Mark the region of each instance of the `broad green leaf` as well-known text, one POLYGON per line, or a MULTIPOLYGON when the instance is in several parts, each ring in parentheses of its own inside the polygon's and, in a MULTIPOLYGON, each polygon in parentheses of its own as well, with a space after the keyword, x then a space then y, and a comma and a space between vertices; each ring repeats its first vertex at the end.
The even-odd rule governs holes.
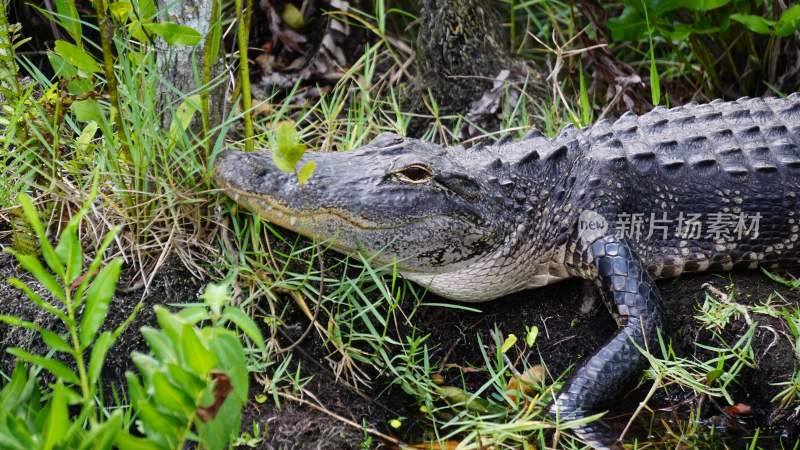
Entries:
POLYGON ((99 336, 92 347, 90 356, 88 372, 89 380, 90 385, 94 386, 96 384, 100 377, 107 353, 114 343, 114 338, 111 332, 106 331, 99 336))
POLYGON ((56 11, 60 17, 56 17, 58 22, 70 35, 77 44, 80 45, 82 33, 82 27, 77 9, 75 5, 75 0, 55 0, 56 11))
POLYGON ((101 123, 104 122, 104 114, 101 105, 95 100, 90 98, 88 99, 78 100, 72 103, 70 110, 75 116, 78 121, 85 122, 89 122, 93 121, 97 123, 101 123))
POLYGON ((185 322, 176 315, 171 313, 167 308, 158 305, 153 308, 155 312, 158 324, 162 331, 171 341, 176 348, 180 346, 180 336, 185 322))
POLYGON ((68 353, 72 353, 73 349, 62 337, 55 333, 51 331, 45 329, 41 329, 40 332, 43 340, 48 346, 50 348, 59 352, 68 353))
POLYGON ((145 23, 152 22, 155 18, 157 14, 157 8, 155 0, 139 0, 133 4, 136 6, 137 17, 141 19, 145 23))
POLYGON ((181 134, 185 132, 191 123, 194 116, 201 108, 201 96, 198 94, 186 98, 183 101, 175 112, 175 114, 170 125, 169 134, 171 141, 176 141, 180 138, 181 134))
POLYGON ((299 171, 297 176, 298 178, 298 182, 302 185, 306 183, 312 175, 316 167, 316 162, 312 160, 304 164, 299 171))
MULTIPOLYGON (((47 264, 54 273, 60 276, 64 274, 64 268, 56 255, 52 246, 47 238, 45 230, 40 220, 39 215, 35 207, 31 198, 25 193, 20 193, 17 198, 18 203, 19 203, 28 222, 34 230, 39 239, 40 249, 47 264)), ((58 299, 63 299, 63 296, 58 299)))
POLYGON ((609 19, 607 23, 612 35, 613 41, 638 41, 647 35, 647 26, 644 15, 637 9, 630 7, 626 7, 618 17, 609 19))
POLYGON ((55 75, 66 79, 73 78, 77 76, 77 69, 69 63, 63 58, 59 55, 52 51, 47 51, 47 56, 52 68, 55 75))
POLYGON ((69 80, 67 87, 68 93, 74 96, 81 96, 90 92, 92 92, 95 86, 94 85, 93 80, 85 78, 77 78, 69 80))
POLYGON ((152 382, 156 398, 158 405, 179 414, 183 417, 189 417, 194 411, 196 407, 195 402, 176 386, 172 385, 165 374, 160 371, 153 373, 152 382))
MULTIPOLYGON (((19 404, 26 400, 27 396, 25 393, 28 382, 28 371, 26 365, 18 361, 11 375, 11 379, 5 384, 0 392, 0 405, 3 405, 4 410, 9 412, 15 410, 19 404)), ((0 411, 0 416, 3 414, 0 411)))
POLYGON ((148 35, 144 31, 142 24, 139 20, 133 19, 128 26, 128 33, 135 39, 141 42, 148 42, 148 35))
POLYGON ((751 31, 760 34, 771 34, 775 25, 775 21, 767 19, 761 16, 745 14, 737 14, 739 13, 730 15, 730 19, 742 24, 751 31))
POLYGON ((216 367, 217 361, 215 354, 208 349, 201 341, 193 327, 187 323, 183 328, 181 339, 182 350, 186 360, 184 363, 190 367, 196 375, 205 380, 211 370, 216 367))
POLYGON ((707 11, 719 8, 728 4, 731 0, 686 0, 681 2, 681 6, 691 10, 698 11, 707 11))
POLYGON ((789 36, 795 32, 800 26, 800 5, 794 5, 784 11, 779 19, 776 27, 778 36, 785 37, 789 36))
POLYGON ((242 403, 233 395, 228 395, 224 401, 216 416, 203 427, 201 431, 201 440, 208 446, 209 450, 222 450, 228 448, 233 448, 230 444, 239 434, 241 426, 241 413, 242 403))
POLYGON ((174 363, 167 363, 167 369, 170 379, 184 390, 189 397, 196 398, 207 386, 208 382, 204 379, 199 378, 196 374, 189 371, 189 369, 174 363))
POLYGON ((686 40, 690 36, 697 33, 697 30, 694 26, 676 23, 672 30, 667 33, 667 35, 671 41, 676 42, 680 42, 686 40))
POLYGON ((83 49, 63 40, 57 40, 55 44, 55 52, 76 68, 86 73, 92 74, 100 72, 101 68, 92 56, 83 49))
POLYGON ((199 43, 202 38, 201 34, 192 28, 184 25, 170 22, 162 22, 160 23, 145 23, 143 26, 148 33, 154 34, 162 38, 167 44, 175 46, 193 46, 199 43))
POLYGON ((208 308, 201 306, 189 306, 183 308, 176 313, 181 319, 188 323, 193 325, 198 323, 209 318, 208 308))
POLYGON ((131 405, 134 405, 141 399, 147 398, 145 392, 137 375, 131 371, 126 371, 125 375, 127 383, 128 391, 128 400, 131 405))
POLYGON ((89 346, 93 340, 97 332, 105 321, 108 311, 109 304, 114 295, 122 264, 122 260, 118 258, 113 260, 101 270, 95 278, 91 286, 86 290, 86 304, 82 320, 80 326, 80 335, 81 347, 85 348, 89 346))
POLYGON ((49 404, 49 410, 46 422, 44 425, 44 442, 41 449, 48 450, 53 449, 57 444, 61 443, 70 424, 69 413, 67 406, 67 397, 63 385, 60 380, 53 389, 53 396, 49 404))
POLYGON ((300 160, 305 152, 306 148, 299 140, 297 132, 293 124, 288 121, 284 121, 278 126, 275 132, 276 148, 273 152, 273 160, 276 166, 282 171, 289 173, 294 173, 297 164, 300 160))
POLYGON ((21 266, 38 280, 54 297, 63 302, 65 298, 65 294, 62 287, 52 275, 52 274, 45 269, 37 258, 31 255, 24 255, 14 252, 14 255, 21 266))
POLYGON ((61 233, 58 244, 55 249, 56 254, 65 266, 65 284, 70 285, 80 274, 83 267, 83 251, 78 237, 77 230, 78 225, 76 221, 71 221, 61 233))
POLYGON ((178 354, 177 353, 169 339, 165 333, 156 329, 149 327, 142 327, 140 332, 145 339, 153 355, 159 360, 165 362, 179 362, 178 354))
POLYGON ((241 402, 246 402, 248 394, 248 386, 249 378, 244 351, 242 347, 241 343, 236 335, 226 330, 222 330, 213 337, 208 344, 219 360, 218 367, 222 369, 229 377, 235 393, 241 402))
POLYGON ((148 400, 140 400, 136 405, 135 409, 139 412, 139 417, 147 429, 151 430, 166 440, 169 448, 177 448, 177 435, 186 425, 182 422, 170 415, 162 413, 148 400))
POLYGON ((124 23, 127 22, 129 16, 133 9, 132 4, 126 0, 121 1, 115 1, 109 5, 109 9, 113 17, 120 22, 124 23))
POLYGON ((265 351, 265 342, 262 334, 254 320, 240 309, 235 307, 227 307, 222 316, 222 320, 226 322, 231 322, 236 325, 237 328, 246 334, 261 351, 265 351))
POLYGON ((23 438, 19 435, 25 432, 23 428, 16 434, 18 435, 7 434, 4 432, 0 431, 0 448, 12 450, 31 450, 33 443, 29 436, 26 436, 28 443, 22 442, 18 440, 23 438))
POLYGON ((135 351, 131 353, 131 358, 144 379, 145 383, 149 383, 149 381, 157 370, 160 370, 159 362, 152 357, 143 353, 135 351))
POLYGON ((9 348, 6 352, 22 360, 39 366, 50 372, 57 377, 68 383, 79 385, 79 378, 68 366, 58 361, 29 353, 19 348, 9 348))

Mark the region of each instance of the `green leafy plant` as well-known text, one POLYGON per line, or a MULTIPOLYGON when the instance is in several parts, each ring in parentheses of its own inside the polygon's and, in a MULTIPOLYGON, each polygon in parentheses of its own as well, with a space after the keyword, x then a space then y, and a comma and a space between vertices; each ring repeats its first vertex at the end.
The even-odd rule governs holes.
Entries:
POLYGON ((139 373, 126 372, 131 414, 126 416, 119 407, 109 412, 98 400, 102 393, 100 377, 107 353, 138 312, 142 304, 117 328, 103 331, 123 262, 118 258, 105 262, 104 255, 120 229, 115 228, 105 236, 95 256, 87 266, 78 234, 78 227, 87 210, 88 205, 72 218, 53 247, 30 197, 21 193, 19 202, 38 239, 44 264, 35 256, 7 249, 49 294, 45 297, 36 293, 33 287, 14 277, 8 282, 23 291, 31 301, 45 312, 59 319, 60 327, 47 328, 14 316, 0 315, 0 322, 37 332, 49 350, 46 354, 33 354, 21 348, 6 349, 19 363, 0 394, 0 447, 16 449, 40 448, 47 449, 105 449, 114 446, 124 449, 181 449, 190 441, 198 442, 200 448, 223 449, 239 436, 241 409, 247 399, 249 383, 245 351, 236 333, 224 327, 230 323, 246 334, 260 349, 264 349, 263 337, 254 322, 241 310, 231 305, 227 285, 209 285, 203 297, 204 303, 173 313, 162 307, 155 307, 159 329, 143 327, 141 331, 149 345, 150 354, 135 352, 132 357, 139 373), (38 375, 43 369, 55 379, 48 390, 41 389, 38 375), (208 326, 196 326, 206 319, 211 320, 208 326), (28 363, 32 369, 26 370, 22 363, 28 363))
MULTIPOLYGON (((776 75, 775 67, 780 57, 780 47, 774 45, 774 39, 791 35, 800 27, 800 4, 783 10, 777 19, 771 19, 774 13, 771 4, 754 0, 622 0, 623 10, 615 17, 609 19, 608 26, 615 42, 650 42, 651 80, 654 69, 653 38, 657 37, 672 44, 664 49, 670 53, 664 57, 673 62, 683 61, 687 64, 699 63, 706 75, 711 88, 724 94, 731 84, 738 87, 739 95, 752 94, 757 82, 765 78, 772 84, 776 75)), ((698 82, 705 82, 703 77, 698 77, 698 82)))
MULTIPOLYGON (((226 305, 230 299, 226 285, 209 285, 204 296, 204 304, 187 308, 177 313, 170 313, 165 307, 155 307, 159 329, 144 326, 141 331, 151 350, 150 354, 134 352, 132 357, 140 375, 130 372, 126 373, 131 404, 139 414, 139 429, 159 448, 171 449, 182 448, 190 441, 196 442, 201 448, 218 449, 225 448, 238 437, 241 424, 241 409, 247 400, 249 383, 245 351, 236 333, 223 327, 227 323, 235 324, 263 349, 263 338, 252 320, 239 309, 226 305), (194 326, 207 318, 211 319, 212 325, 198 329, 194 326)), ((123 448, 138 449, 144 440, 124 433, 118 443, 123 448)))
POLYGON ((99 391, 100 376, 107 352, 138 311, 138 307, 117 329, 101 332, 121 269, 121 258, 104 263, 104 254, 118 232, 117 227, 106 235, 93 260, 86 266, 78 235, 78 226, 88 207, 84 208, 69 221, 54 248, 48 241, 44 227, 30 197, 21 193, 18 199, 26 219, 36 234, 44 264, 34 255, 7 250, 46 290, 49 298, 38 295, 31 286, 16 278, 9 279, 9 283, 23 291, 32 302, 45 312, 59 319, 61 327, 47 328, 14 316, 2 315, 0 321, 12 326, 32 330, 38 333, 50 351, 45 355, 33 354, 21 348, 8 348, 7 352, 33 367, 29 374, 19 365, 1 395, 3 408, 0 414, 0 442, 11 448, 86 448, 90 439, 101 439, 98 448, 108 448, 104 439, 110 432, 112 440, 121 423, 120 410, 106 417, 99 414, 95 398, 99 391), (42 370, 49 372, 56 380, 49 393, 49 399, 44 402, 45 394, 39 391, 35 374, 42 370), (77 414, 70 414, 69 406, 77 408, 77 414))

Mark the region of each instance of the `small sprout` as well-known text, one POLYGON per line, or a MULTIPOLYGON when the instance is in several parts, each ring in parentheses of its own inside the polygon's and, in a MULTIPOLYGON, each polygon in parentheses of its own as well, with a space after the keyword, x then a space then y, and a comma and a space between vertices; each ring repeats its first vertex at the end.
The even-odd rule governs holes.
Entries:
POLYGON ((506 338, 501 347, 500 350, 501 353, 504 354, 517 342, 517 337, 513 334, 508 334, 510 335, 506 338))
POLYGON ((400 418, 390 419, 389 424, 390 426, 395 429, 399 429, 402 425, 402 422, 400 418))
POLYGON ((209 283, 202 295, 202 298, 206 304, 217 317, 222 313, 222 307, 229 301, 228 284, 219 284, 209 283))
POLYGON ((267 396, 264 394, 259 394, 255 396, 255 400, 257 403, 262 404, 266 403, 267 400, 267 396))
POLYGON ((306 148, 299 140, 298 134, 292 122, 285 121, 280 123, 275 131, 276 148, 273 152, 273 161, 278 169, 287 173, 292 173, 296 170, 296 166, 305 152, 306 148))
POLYGON ((530 327, 526 326, 526 336, 525 340, 528 347, 533 347, 537 339, 539 332, 539 330, 537 326, 530 327))
POLYGON ((424 404, 422 404, 421 406, 420 404, 419 411, 422 413, 426 413, 430 412, 429 408, 424 404))

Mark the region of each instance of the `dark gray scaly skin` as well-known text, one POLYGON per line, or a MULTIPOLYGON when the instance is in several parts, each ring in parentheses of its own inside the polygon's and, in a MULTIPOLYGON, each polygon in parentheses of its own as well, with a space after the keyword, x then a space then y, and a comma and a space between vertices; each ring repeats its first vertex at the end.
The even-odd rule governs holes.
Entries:
MULTIPOLYGON (((613 338, 575 370, 554 402, 551 412, 561 420, 576 419, 598 412, 599 406, 619 395, 629 381, 639 375, 646 362, 637 348, 653 348, 663 315, 654 279, 673 277, 685 272, 720 271, 761 266, 772 268, 797 266, 800 260, 798 221, 800 181, 800 96, 795 94, 785 99, 762 98, 657 109, 640 117, 628 113, 613 123, 602 121, 586 129, 567 128, 551 140, 534 131, 515 143, 506 140, 480 148, 445 147, 385 133, 358 150, 336 153, 309 153, 304 159, 317 161, 317 171, 305 186, 275 168, 268 153, 224 152, 216 161, 215 182, 235 200, 273 222, 307 236, 330 241, 333 247, 345 253, 367 252, 385 264, 396 260, 401 274, 440 295, 459 301, 483 301, 576 276, 595 282, 613 305, 620 328, 613 338), (672 219, 699 213, 709 229, 696 236, 678 236, 676 222, 666 232, 625 234, 626 213, 672 219), (760 215, 757 233, 715 235, 710 228, 718 214, 751 219, 760 215), (598 219, 607 226, 595 231, 585 225, 598 219)), ((601 421, 573 429, 576 435, 596 448, 610 448, 617 438, 601 421)))

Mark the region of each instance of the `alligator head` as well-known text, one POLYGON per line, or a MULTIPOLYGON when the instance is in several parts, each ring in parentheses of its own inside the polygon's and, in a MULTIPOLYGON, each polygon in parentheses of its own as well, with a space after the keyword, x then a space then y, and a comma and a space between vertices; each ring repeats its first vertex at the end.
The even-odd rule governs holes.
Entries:
POLYGON ((316 162, 316 171, 305 185, 299 184, 296 175, 282 172, 275 167, 269 152, 250 153, 226 151, 217 159, 214 178, 218 186, 237 202, 271 222, 306 236, 329 243, 334 249, 347 254, 362 252, 374 256, 379 263, 396 263, 400 274, 425 286, 435 293, 454 300, 469 301, 489 300, 519 289, 525 282, 523 273, 509 277, 507 272, 520 269, 510 266, 512 249, 523 213, 511 211, 521 205, 512 199, 508 182, 498 181, 498 176, 508 178, 508 167, 490 153, 456 147, 446 148, 419 140, 402 138, 391 134, 383 134, 363 147, 349 152, 307 152, 300 165, 312 159, 316 162))

